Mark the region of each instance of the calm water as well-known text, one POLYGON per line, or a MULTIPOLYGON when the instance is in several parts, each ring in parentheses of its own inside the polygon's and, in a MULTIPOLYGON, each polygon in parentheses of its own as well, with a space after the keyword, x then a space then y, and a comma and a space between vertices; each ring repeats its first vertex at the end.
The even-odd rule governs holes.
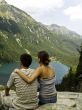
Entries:
MULTIPOLYGON (((6 84, 10 75, 13 70, 14 69, 18 67, 19 67, 17 63, 10 63, 8 64, 4 64, 4 65, 0 67, 0 86, 2 84, 6 84)), ((68 67, 67 66, 57 62, 52 62, 49 64, 53 66, 52 67, 55 69, 56 77, 56 83, 60 82, 61 81, 63 76, 65 76, 63 75, 68 73, 68 67)), ((33 62, 31 66, 31 68, 35 68, 39 65, 37 63, 33 62)))

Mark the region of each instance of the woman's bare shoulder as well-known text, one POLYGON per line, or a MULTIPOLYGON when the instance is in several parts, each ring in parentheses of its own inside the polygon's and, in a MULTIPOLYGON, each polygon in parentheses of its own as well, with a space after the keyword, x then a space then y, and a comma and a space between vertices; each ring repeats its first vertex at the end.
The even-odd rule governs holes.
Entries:
POLYGON ((55 69, 50 65, 49 64, 49 68, 54 71, 55 69))
POLYGON ((40 73, 41 73, 42 69, 41 67, 37 67, 35 70, 36 73, 36 71, 40 73))

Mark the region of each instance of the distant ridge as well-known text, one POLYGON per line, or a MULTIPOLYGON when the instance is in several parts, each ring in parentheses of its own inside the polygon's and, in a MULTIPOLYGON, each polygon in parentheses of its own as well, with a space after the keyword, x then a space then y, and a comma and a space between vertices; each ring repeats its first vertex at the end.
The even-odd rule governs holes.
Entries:
POLYGON ((82 37, 81 35, 73 31, 72 31, 64 26, 60 26, 56 24, 52 24, 50 25, 46 25, 47 28, 52 31, 58 33, 60 32, 62 35, 68 35, 69 34, 73 36, 74 37, 78 37, 76 36, 81 37, 82 37))
POLYGON ((0 5, 3 5, 8 3, 4 0, 0 0, 0 5))

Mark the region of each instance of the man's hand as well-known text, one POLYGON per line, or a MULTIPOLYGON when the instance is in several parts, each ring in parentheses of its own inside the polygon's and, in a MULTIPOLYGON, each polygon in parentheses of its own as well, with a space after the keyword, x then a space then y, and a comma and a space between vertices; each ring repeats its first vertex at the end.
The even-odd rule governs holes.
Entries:
POLYGON ((6 87, 5 90, 5 96, 9 96, 9 94, 10 88, 6 87))

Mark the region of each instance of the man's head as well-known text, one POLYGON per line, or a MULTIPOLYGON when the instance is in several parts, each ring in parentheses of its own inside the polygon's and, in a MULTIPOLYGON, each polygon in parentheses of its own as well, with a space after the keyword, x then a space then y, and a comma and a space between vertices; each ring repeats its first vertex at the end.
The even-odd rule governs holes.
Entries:
POLYGON ((27 68, 31 65, 32 61, 32 59, 31 55, 30 55, 26 53, 25 53, 21 55, 20 58, 21 64, 22 66, 27 68))

